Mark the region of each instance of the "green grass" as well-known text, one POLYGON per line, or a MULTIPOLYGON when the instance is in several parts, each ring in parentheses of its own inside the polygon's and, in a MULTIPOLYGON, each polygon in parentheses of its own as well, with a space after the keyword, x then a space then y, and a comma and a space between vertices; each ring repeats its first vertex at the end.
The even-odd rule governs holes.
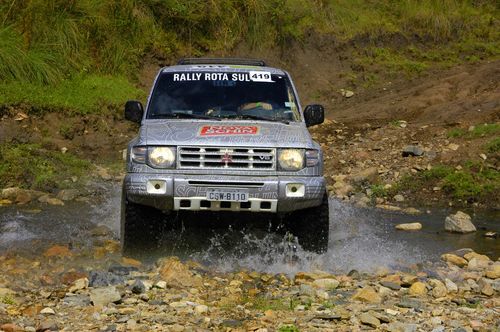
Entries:
POLYGON ((6 304, 9 305, 13 305, 15 304, 15 300, 10 296, 7 295, 7 296, 2 297, 0 301, 0 303, 6 304))
POLYGON ((90 161, 82 160, 68 153, 63 154, 61 152, 49 150, 39 144, 0 144, 0 159, 2 162, 0 165, 0 188, 4 187, 17 186, 29 189, 46 190, 51 190, 55 188, 64 188, 71 185, 66 181, 73 176, 82 177, 86 175, 91 168, 90 161))
POLYGON ((500 123, 494 123, 490 124, 486 123, 475 126, 472 130, 469 131, 462 128, 453 128, 447 132, 447 136, 451 138, 458 138, 460 137, 472 139, 473 138, 477 138, 495 135, 500 135, 500 123))
POLYGON ((122 106, 127 99, 140 99, 144 98, 145 93, 131 85, 124 77, 93 75, 81 75, 70 79, 64 80, 52 86, 21 82, 0 83, 0 104, 8 105, 24 103, 34 107, 32 108, 48 111, 69 111, 82 114, 94 113, 98 113, 103 109, 111 105, 117 105, 122 106))
POLYGON ((300 331, 295 325, 291 324, 289 325, 283 325, 279 327, 278 332, 300 332, 300 331))
POLYGON ((489 168, 478 162, 468 161, 461 170, 457 170, 452 167, 440 165, 424 171, 417 174, 404 176, 391 190, 391 194, 402 192, 418 193, 424 189, 431 190, 435 186, 441 187, 447 194, 456 199, 473 202, 486 200, 492 197, 497 197, 500 192, 500 172, 494 169, 489 168))
POLYGON ((68 108, 81 113, 95 112, 99 107, 122 102, 139 94, 130 82, 135 82, 144 59, 153 58, 165 63, 184 56, 199 56, 207 54, 230 55, 240 44, 260 51, 277 50, 288 52, 295 44, 304 45, 315 36, 326 36, 339 45, 353 48, 353 62, 362 65, 353 75, 368 87, 387 75, 417 76, 433 67, 498 58, 500 54, 500 8, 490 1, 444 0, 397 0, 389 1, 331 0, 314 1, 304 0, 217 0, 209 1, 187 0, 77 0, 67 1, 26 0, 22 1, 0 1, 0 104, 30 103, 37 108, 68 108))
POLYGON ((499 153, 500 151, 500 137, 497 137, 487 143, 485 147, 488 152, 493 153, 499 153))

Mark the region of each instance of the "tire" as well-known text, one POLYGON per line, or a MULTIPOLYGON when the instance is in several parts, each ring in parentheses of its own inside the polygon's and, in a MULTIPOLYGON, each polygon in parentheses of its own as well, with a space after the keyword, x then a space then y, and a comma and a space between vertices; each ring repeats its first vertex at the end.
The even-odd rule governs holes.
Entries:
POLYGON ((329 232, 329 203, 327 194, 325 191, 321 205, 315 207, 297 211, 293 213, 289 222, 290 227, 292 234, 298 238, 298 242, 304 250, 317 253, 324 253, 328 250, 329 232))
POLYGON ((163 231, 164 217, 160 211, 152 207, 137 204, 129 201, 124 197, 122 198, 121 221, 121 237, 122 251, 125 253, 130 253, 135 250, 150 249, 157 247, 163 231))

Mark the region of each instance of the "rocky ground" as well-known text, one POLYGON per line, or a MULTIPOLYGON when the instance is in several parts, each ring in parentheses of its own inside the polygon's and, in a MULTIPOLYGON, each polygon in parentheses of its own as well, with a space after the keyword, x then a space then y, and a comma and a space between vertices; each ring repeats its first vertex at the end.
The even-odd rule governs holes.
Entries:
POLYGON ((496 331, 500 326, 500 262, 466 249, 443 255, 442 262, 431 265, 413 265, 399 272, 382 269, 369 275, 354 270, 344 275, 334 275, 321 271, 300 272, 293 276, 281 274, 273 275, 250 271, 237 271, 233 273, 220 273, 194 262, 181 262, 175 257, 162 258, 152 266, 119 255, 119 243, 106 237, 108 232, 101 227, 93 231, 95 245, 92 250, 56 245, 49 247, 37 257, 27 258, 13 254, 1 255, 0 294, 0 329, 6 332, 17 331, 299 331, 358 331, 363 330, 398 331, 496 331))

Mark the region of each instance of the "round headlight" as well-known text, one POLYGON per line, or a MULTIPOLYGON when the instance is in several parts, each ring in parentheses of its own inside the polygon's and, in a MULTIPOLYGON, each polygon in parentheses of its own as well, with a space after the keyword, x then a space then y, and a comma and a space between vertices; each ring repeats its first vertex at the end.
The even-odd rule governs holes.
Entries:
POLYGON ((304 151, 297 149, 285 149, 280 151, 279 157, 278 159, 281 169, 290 171, 303 169, 304 165, 304 151))
POLYGON ((148 149, 148 159, 149 163, 152 167, 159 168, 170 168, 174 166, 175 160, 175 153, 173 148, 167 147, 153 147, 148 149))

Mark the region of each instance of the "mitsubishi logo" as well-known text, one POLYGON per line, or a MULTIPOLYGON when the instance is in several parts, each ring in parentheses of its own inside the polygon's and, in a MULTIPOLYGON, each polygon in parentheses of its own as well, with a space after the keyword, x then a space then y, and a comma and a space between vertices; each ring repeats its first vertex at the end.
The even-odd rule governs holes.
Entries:
POLYGON ((232 162, 232 158, 230 153, 231 151, 227 149, 226 149, 223 154, 221 160, 222 163, 226 163, 225 164, 226 169, 228 167, 228 163, 232 162))

